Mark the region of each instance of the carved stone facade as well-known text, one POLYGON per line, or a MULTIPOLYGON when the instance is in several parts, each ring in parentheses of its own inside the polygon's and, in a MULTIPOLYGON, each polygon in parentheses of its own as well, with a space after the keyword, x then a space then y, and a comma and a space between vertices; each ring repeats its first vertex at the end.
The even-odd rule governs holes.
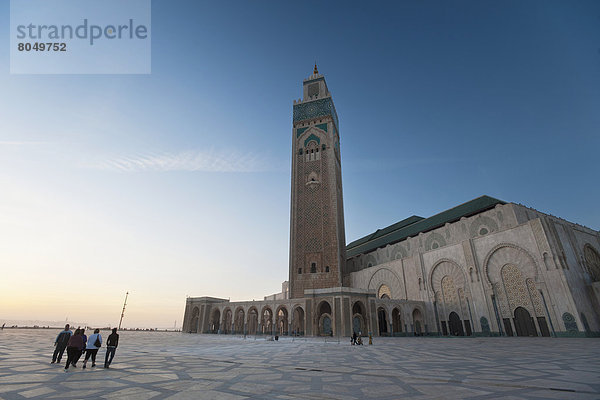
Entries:
POLYGON ((591 336, 600 335, 600 232, 522 206, 483 196, 428 218, 413 216, 346 245, 344 226, 338 116, 324 77, 315 68, 314 74, 303 81, 303 99, 294 101, 292 139, 292 170, 289 281, 284 283, 281 293, 265 297, 264 301, 232 302, 223 299, 204 297, 187 299, 183 329, 187 332, 232 334, 303 335, 351 336, 353 332, 378 335, 448 335, 591 336))
POLYGON ((424 301, 429 312, 435 314, 436 320, 433 330, 442 334, 451 334, 451 316, 463 326, 455 331, 467 335, 585 336, 599 336, 600 330, 600 232, 563 220, 517 204, 487 201, 491 204, 474 214, 460 217, 427 230, 356 254, 355 248, 365 248, 365 243, 348 244, 348 286, 369 289, 371 280, 378 276, 381 269, 389 270, 389 276, 400 276, 404 279, 399 283, 387 277, 390 287, 407 287, 407 296, 396 297, 424 301), (440 243, 439 237, 444 237, 444 245, 440 243), (420 284, 425 276, 425 285, 420 284))

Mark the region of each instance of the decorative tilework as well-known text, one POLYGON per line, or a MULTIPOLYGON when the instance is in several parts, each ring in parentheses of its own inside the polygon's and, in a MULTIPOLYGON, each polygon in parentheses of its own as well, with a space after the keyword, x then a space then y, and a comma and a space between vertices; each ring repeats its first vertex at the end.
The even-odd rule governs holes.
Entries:
POLYGON ((303 128, 299 128, 296 130, 297 138, 309 128, 310 127, 301 127, 303 128))
POLYGON ((577 324, 573 315, 567 312, 565 312, 562 316, 566 331, 571 334, 577 334, 579 331, 577 325, 577 324))
POLYGON ((438 247, 442 247, 446 246, 446 241, 443 236, 438 233, 434 232, 432 232, 427 238, 425 242, 425 250, 427 251, 438 248, 438 247))
POLYGON ((326 132, 328 131, 328 124, 326 123, 321 124, 315 125, 315 127, 320 129, 326 132))
POLYGON ((329 97, 321 99, 297 104, 293 105, 293 121, 296 122, 326 116, 332 116, 336 129, 339 131, 338 117, 332 99, 329 97))
POLYGON ((313 134, 311 134, 304 142, 304 146, 306 146, 309 142, 314 140, 315 142, 316 140, 317 144, 320 144, 320 138, 317 136, 313 134))
POLYGON ((592 246, 587 243, 584 247, 584 255, 585 259, 592 282, 596 282, 600 281, 600 256, 596 250, 592 248, 592 246))
POLYGON ((480 236, 486 234, 490 232, 494 232, 498 231, 498 225, 493 219, 486 216, 477 216, 474 220, 470 225, 469 229, 471 237, 475 237, 480 236), (488 232, 483 233, 480 231, 484 229, 488 232))
POLYGON ((378 292, 378 296, 376 296, 380 299, 385 298, 384 296, 386 296, 391 299, 392 297, 390 288, 387 285, 383 284, 382 284, 379 289, 378 292))
POLYGON ((531 300, 522 274, 518 267, 512 264, 509 264, 502 268, 502 272, 501 272, 511 312, 518 307, 523 307, 530 311, 531 309, 531 300))
MULTIPOLYGON (((502 268, 502 280, 504 283, 504 287, 510 308, 510 315, 512 315, 512 311, 518 307, 522 307, 531 313, 537 314, 535 304, 532 304, 532 296, 534 296, 538 303, 537 309, 541 311, 541 299, 536 294, 535 285, 531 279, 529 285, 527 285, 520 269, 515 264, 508 264, 502 268), (532 288, 534 292, 531 292, 532 288)), ((541 312, 537 315, 544 315, 541 312)))
POLYGON ((495 283, 491 285, 497 296, 497 300, 498 308, 501 318, 512 316, 508 302, 506 297, 506 293, 503 287, 502 288, 502 283, 495 283))
POLYGON ((533 303, 534 309, 537 316, 544 316, 544 312, 542 306, 542 302, 541 297, 539 293, 533 280, 531 279, 527 279, 526 281, 527 287, 529 291, 531 299, 533 303))
POLYGON ((444 276, 441 281, 444 303, 447 307, 447 311, 459 311, 460 313, 460 308, 458 306, 457 296, 457 292, 454 284, 454 280, 449 276, 444 276))
POLYGON ((458 295, 460 303, 462 313, 462 317, 465 318, 468 314, 467 301, 463 288, 459 288, 458 291, 458 295))

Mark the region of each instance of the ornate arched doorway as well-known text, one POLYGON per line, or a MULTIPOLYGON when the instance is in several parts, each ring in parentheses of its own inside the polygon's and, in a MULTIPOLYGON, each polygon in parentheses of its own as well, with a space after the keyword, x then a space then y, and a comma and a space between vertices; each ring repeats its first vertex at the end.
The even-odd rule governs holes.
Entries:
POLYGON ((366 318, 365 307, 361 301, 356 301, 353 306, 352 311, 352 321, 353 333, 360 334, 358 333, 367 332, 365 324, 366 318))
POLYGON ((282 306, 278 309, 277 314, 277 330, 279 335, 281 336, 285 335, 288 335, 288 314, 287 309, 283 306, 282 306))
POLYGON ((215 309, 211 315, 210 330, 211 333, 217 333, 219 332, 220 322, 220 317, 221 315, 219 310, 215 309))
POLYGON ((496 317, 507 336, 513 336, 516 332, 517 336, 537 336, 539 329, 542 336, 550 336, 547 322, 542 289, 545 284, 543 279, 546 274, 540 274, 540 269, 532 255, 524 249, 515 245, 507 243, 500 243, 485 257, 484 268, 488 281, 492 286, 495 292, 495 309, 496 317), (524 309, 517 312, 518 307, 524 309))
POLYGON ((192 316, 190 324, 190 333, 196 333, 198 332, 199 314, 199 308, 195 306, 192 312, 192 316))
POLYGON ((261 321, 262 333, 264 334, 271 335, 273 332, 273 314, 272 310, 268 307, 264 307, 261 314, 261 321))
POLYGON ((514 320, 515 328, 517 336, 538 336, 534 321, 529 312, 525 308, 521 307, 517 307, 514 312, 514 320))
POLYGON ((304 335, 304 326, 305 314, 303 308, 300 306, 296 306, 293 311, 292 326, 293 331, 294 335, 304 335))
POLYGON ((243 308, 239 307, 236 311, 235 317, 234 328, 235 333, 240 334, 246 333, 244 331, 245 326, 244 321, 245 314, 243 308))
POLYGON ((232 312, 230 308, 226 308, 223 313, 223 321, 222 332, 226 334, 227 334, 231 333, 233 316, 232 318, 232 312))
POLYGON ((460 318, 456 312, 451 312, 449 316, 449 327, 450 335, 455 336, 464 336, 464 332, 462 324, 460 318))
POLYGON ((392 312, 392 326, 393 334, 397 334, 402 332, 402 327, 401 314, 399 309, 398 308, 394 308, 392 312))
POLYGON ((248 312, 248 329, 247 327, 249 336, 250 335, 254 335, 257 333, 258 327, 258 312, 256 308, 255 307, 251 307, 248 312))
POLYGON ((387 327, 388 322, 386 321, 388 321, 385 308, 381 307, 379 307, 377 311, 378 319, 378 327, 379 335, 382 336, 387 336, 388 334, 388 325, 387 327))
POLYGON ((423 333, 423 316, 420 310, 416 308, 415 308, 412 313, 414 328, 414 334, 418 336, 422 335, 423 333))
POLYGON ((333 334, 332 323, 332 315, 331 308, 330 304, 326 301, 322 301, 319 306, 318 322, 319 334, 328 336, 333 334))

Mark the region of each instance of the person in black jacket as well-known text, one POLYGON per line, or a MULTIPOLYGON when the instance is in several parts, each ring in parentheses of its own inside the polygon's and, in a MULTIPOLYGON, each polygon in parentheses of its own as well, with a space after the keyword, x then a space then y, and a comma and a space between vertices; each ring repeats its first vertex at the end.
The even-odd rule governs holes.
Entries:
POLYGON ((119 336, 116 332, 117 332, 117 328, 113 328, 111 333, 108 337, 106 344, 107 344, 105 359, 104 368, 109 368, 110 363, 111 364, 115 354, 117 346, 118 346, 119 336), (110 354, 110 359, 108 358, 110 354))
POLYGON ((55 348, 52 359, 52 364, 56 362, 60 363, 63 354, 66 348, 72 333, 70 329, 70 325, 66 324, 64 330, 59 333, 55 340, 54 344, 55 348))

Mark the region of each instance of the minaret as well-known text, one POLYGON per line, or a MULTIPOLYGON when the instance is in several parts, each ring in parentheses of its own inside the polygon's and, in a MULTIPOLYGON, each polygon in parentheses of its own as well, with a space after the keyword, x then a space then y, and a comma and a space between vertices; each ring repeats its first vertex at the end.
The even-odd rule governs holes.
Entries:
POLYGON ((346 258, 345 249, 345 239, 338 118, 332 98, 326 84, 324 76, 319 74, 316 63, 313 74, 303 81, 303 98, 293 103, 291 208, 290 257, 289 268, 290 298, 304 297, 304 290, 337 287, 342 286, 346 258))

